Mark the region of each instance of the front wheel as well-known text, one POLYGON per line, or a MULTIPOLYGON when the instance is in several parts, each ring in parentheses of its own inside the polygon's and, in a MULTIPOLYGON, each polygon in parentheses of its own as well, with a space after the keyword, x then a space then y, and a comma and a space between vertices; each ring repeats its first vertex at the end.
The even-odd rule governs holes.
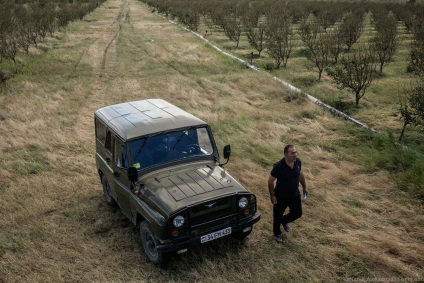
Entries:
POLYGON ((116 207, 117 205, 116 201, 115 201, 111 195, 110 191, 110 187, 108 183, 107 178, 104 176, 102 176, 101 180, 103 189, 103 193, 106 201, 108 205, 109 205, 112 207, 116 207))
POLYGON ((158 240, 157 240, 152 231, 151 227, 149 223, 145 221, 143 221, 140 225, 140 234, 141 240, 145 254, 147 255, 148 259, 154 263, 159 266, 164 266, 168 260, 168 254, 157 250, 157 247, 159 244, 158 240))

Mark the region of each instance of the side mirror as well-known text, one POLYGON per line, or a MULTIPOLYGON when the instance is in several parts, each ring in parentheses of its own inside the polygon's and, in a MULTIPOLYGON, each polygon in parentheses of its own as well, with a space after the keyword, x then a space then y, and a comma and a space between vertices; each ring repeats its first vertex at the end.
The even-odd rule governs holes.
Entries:
POLYGON ((129 181, 133 183, 137 181, 138 179, 138 172, 136 168, 134 167, 129 167, 127 171, 127 174, 129 181))
POLYGON ((224 145, 223 154, 225 159, 226 159, 228 160, 224 163, 218 165, 221 166, 226 165, 229 161, 229 160, 231 153, 231 147, 230 145, 226 145, 225 147, 224 145))
POLYGON ((224 159, 229 159, 229 158, 231 154, 231 147, 228 143, 228 145, 224 146, 223 152, 224 156, 224 159))

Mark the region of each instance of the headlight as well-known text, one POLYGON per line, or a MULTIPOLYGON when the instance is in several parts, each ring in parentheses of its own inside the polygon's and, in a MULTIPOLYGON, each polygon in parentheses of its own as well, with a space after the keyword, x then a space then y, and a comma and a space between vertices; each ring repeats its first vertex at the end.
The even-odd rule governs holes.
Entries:
POLYGON ((175 217, 173 221, 173 223, 174 227, 178 228, 182 226, 184 224, 185 220, 183 216, 179 215, 175 217))
POLYGON ((242 199, 241 197, 238 203, 239 208, 245 208, 248 204, 248 199, 246 197, 242 197, 242 199))

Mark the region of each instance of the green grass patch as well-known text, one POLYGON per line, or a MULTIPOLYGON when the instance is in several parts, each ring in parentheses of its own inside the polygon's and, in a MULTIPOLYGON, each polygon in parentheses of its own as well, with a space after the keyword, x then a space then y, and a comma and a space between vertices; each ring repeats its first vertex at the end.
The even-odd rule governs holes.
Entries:
POLYGON ((390 176, 399 188, 424 201, 424 161, 423 154, 398 144, 391 133, 370 134, 368 135, 363 135, 358 137, 358 141, 363 143, 361 147, 364 160, 363 166, 365 170, 375 170, 384 169, 390 172, 390 176))
POLYGON ((30 144, 26 148, 16 151, 13 154, 16 161, 12 164, 12 168, 17 175, 24 178, 44 172, 50 170, 51 168, 50 164, 44 155, 43 149, 36 145, 30 144))
POLYGON ((48 50, 47 52, 41 51, 34 54, 27 55, 23 53, 18 57, 20 58, 19 62, 12 66, 10 63, 4 62, 0 65, 0 70, 3 70, 14 73, 7 82, 0 83, 0 95, 12 95, 21 91, 20 86, 22 83, 29 84, 41 84, 45 87, 42 92, 37 92, 40 88, 34 88, 34 94, 43 96, 48 92, 59 91, 62 87, 73 85, 68 79, 76 77, 85 77, 91 75, 92 70, 89 66, 78 61, 79 54, 75 53, 71 56, 65 57, 61 54, 56 53, 56 50, 48 50), (19 89, 14 89, 15 86, 19 86, 19 89))

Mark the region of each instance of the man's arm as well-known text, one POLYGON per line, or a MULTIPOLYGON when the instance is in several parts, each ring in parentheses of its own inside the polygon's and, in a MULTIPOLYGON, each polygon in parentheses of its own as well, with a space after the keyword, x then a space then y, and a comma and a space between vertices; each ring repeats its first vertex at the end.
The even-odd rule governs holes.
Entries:
POLYGON ((277 203, 277 199, 274 194, 274 181, 277 179, 275 178, 274 177, 270 175, 268 179, 268 187, 270 195, 270 199, 272 203, 272 204, 276 204, 277 203))
POLYGON ((300 170, 300 176, 299 180, 302 186, 303 190, 303 194, 307 194, 306 195, 308 194, 308 190, 307 190, 305 177, 302 170, 301 172, 300 170))

